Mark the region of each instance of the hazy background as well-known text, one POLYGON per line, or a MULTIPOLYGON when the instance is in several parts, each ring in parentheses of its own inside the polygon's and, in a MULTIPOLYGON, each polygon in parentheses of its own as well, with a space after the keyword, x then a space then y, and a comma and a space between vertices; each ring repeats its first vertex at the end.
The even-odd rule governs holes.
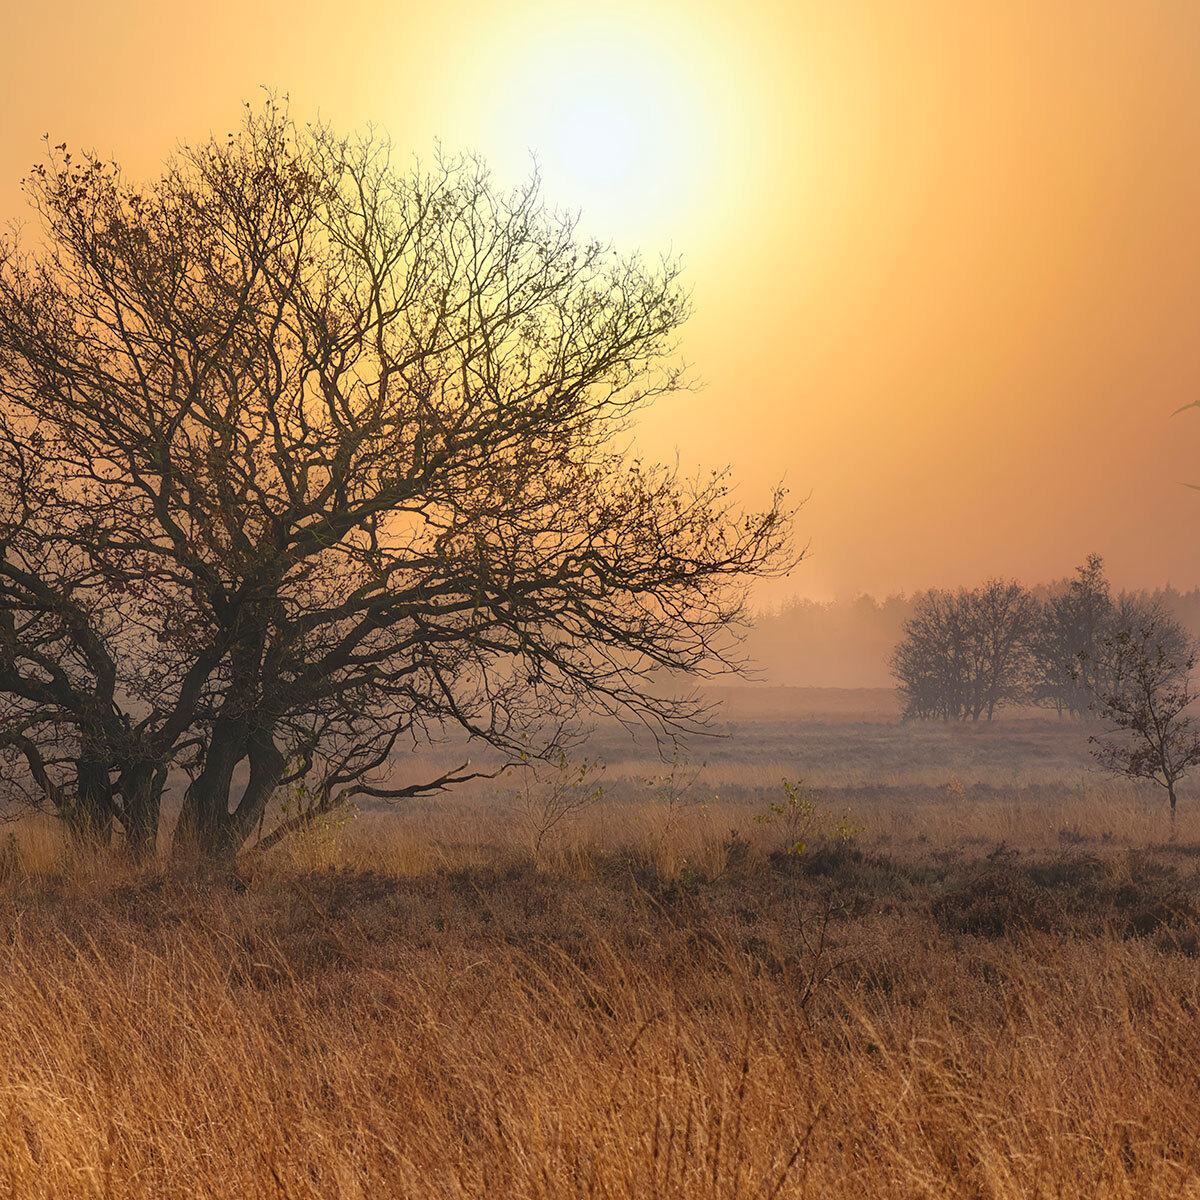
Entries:
MULTIPOLYGON (((796 597, 762 610, 744 646, 756 682, 786 687, 875 689, 895 686, 888 664, 907 620, 913 613, 915 596, 898 594, 877 598, 867 594, 827 601, 796 597)), ((1180 591, 1173 588, 1152 589, 1148 594, 1194 638, 1200 639, 1200 590, 1180 591)), ((1032 589, 1042 597, 1067 587, 1068 580, 1057 580, 1032 589)), ((814 697, 804 702, 829 706, 832 699, 814 697)), ((851 710, 858 711, 858 702, 850 700, 851 710)))
POLYGON ((1200 498, 1180 482, 1200 479, 1200 414, 1169 415, 1200 395, 1200 6, 1192 0, 1054 0, 773 3, 525 4, 360 2, 65 3, 1 0, 8 53, 0 87, 0 214, 21 214, 20 176, 39 155, 41 134, 117 158, 134 174, 150 173, 176 142, 235 126, 240 103, 267 85, 290 94, 297 117, 322 114, 344 129, 378 122, 403 151, 478 149, 503 179, 519 180, 537 153, 551 200, 584 211, 585 226, 626 248, 677 249, 688 261, 697 308, 683 347, 707 389, 663 402, 643 421, 644 450, 692 465, 731 464, 751 503, 782 477, 808 502, 798 527, 812 554, 792 578, 762 591, 759 601, 898 593, 1010 574, 1031 582, 1064 576, 1088 551, 1102 552, 1116 587, 1200 584, 1200 540, 1192 535, 1200 498))

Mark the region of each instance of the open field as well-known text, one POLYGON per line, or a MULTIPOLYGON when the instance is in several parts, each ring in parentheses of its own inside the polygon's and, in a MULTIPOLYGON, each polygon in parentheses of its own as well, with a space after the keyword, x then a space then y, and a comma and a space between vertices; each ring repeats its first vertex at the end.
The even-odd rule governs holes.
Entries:
POLYGON ((489 788, 331 826, 231 875, 134 868, 67 852, 50 829, 19 827, 0 854, 0 1194, 36 1197, 1089 1197, 1200 1196, 1200 811, 1186 792, 1173 842, 1159 796, 1090 772, 1083 730, 1028 719, 975 730, 789 716, 768 706, 701 750, 708 767, 671 772, 609 740, 606 796, 549 835, 534 862, 531 829, 509 788, 489 788), (780 779, 803 776, 821 789, 821 805, 862 827, 850 842, 811 827, 801 854, 767 806, 784 800, 780 779))

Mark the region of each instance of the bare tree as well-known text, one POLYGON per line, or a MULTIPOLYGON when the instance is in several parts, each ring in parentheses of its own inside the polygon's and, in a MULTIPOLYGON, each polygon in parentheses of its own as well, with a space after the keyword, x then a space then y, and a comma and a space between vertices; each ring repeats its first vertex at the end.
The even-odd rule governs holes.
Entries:
POLYGON ((1179 627, 1169 619, 1154 618, 1121 630, 1108 639, 1105 646, 1106 665, 1093 702, 1094 711, 1113 728, 1107 734, 1090 737, 1096 758, 1108 770, 1131 778, 1150 780, 1167 790, 1172 824, 1176 815, 1177 786, 1188 770, 1200 763, 1200 730, 1189 710, 1195 698, 1190 686, 1196 660, 1195 648, 1181 642, 1179 627))
POLYGON ((967 706, 965 693, 967 670, 966 632, 963 607, 958 594, 934 589, 921 595, 915 602, 913 616, 905 623, 903 637, 893 655, 891 666, 905 704, 905 714, 910 717, 956 719, 966 716, 967 706))
POLYGON ((1039 606, 1030 592, 1015 581, 991 580, 969 595, 970 624, 978 664, 973 715, 984 715, 991 721, 997 708, 1006 704, 1023 702, 1028 698, 1031 648, 1040 614, 1039 606))
POLYGON ((1014 581, 991 580, 975 590, 960 589, 957 593, 935 590, 918 597, 891 664, 905 702, 907 715, 917 717, 939 716, 945 719, 992 719, 1000 706, 1023 700, 1027 692, 1030 649, 1038 618, 1038 606, 1029 592, 1014 581))
POLYGON ((1031 695, 1036 702, 1055 708, 1059 712, 1082 716, 1095 709, 1095 697, 1111 695, 1116 685, 1113 674, 1126 666, 1120 662, 1122 647, 1137 629, 1153 628, 1166 657, 1180 662, 1189 652, 1189 636, 1181 624, 1170 616, 1161 597, 1125 592, 1113 596, 1100 555, 1090 555, 1070 582, 1046 597, 1033 646, 1031 695))
POLYGON ((1088 712, 1099 682, 1105 642, 1114 631, 1113 621, 1114 603, 1101 556, 1093 554, 1077 569, 1076 577, 1046 600, 1035 642, 1033 695, 1036 702, 1054 708, 1061 715, 1065 713, 1080 716, 1088 712))
POLYGON ((188 776, 176 841, 210 853, 236 850, 261 824, 278 787, 302 779, 309 804, 262 838, 263 846, 357 796, 396 798, 445 788, 479 773, 467 766, 412 784, 393 780, 394 754, 457 729, 513 758, 523 751, 552 758, 587 718, 603 712, 671 734, 701 725, 705 708, 695 696, 668 698, 652 683, 663 671, 702 674, 734 668, 747 578, 788 568, 790 519, 779 492, 761 513, 738 512, 721 473, 692 479, 632 457, 620 445, 638 408, 684 381, 670 360, 689 305, 673 262, 650 265, 578 238, 572 220, 544 209, 534 182, 501 194, 475 160, 440 160, 431 171, 397 172, 381 138, 343 139, 324 126, 297 128, 273 101, 227 138, 182 151, 155 185, 134 187, 113 166, 57 150, 26 184, 44 226, 43 247, 28 255, 14 242, 0 252, 0 482, 8 515, 0 580, 0 688, 9 708, 4 739, 12 779, 61 810, 86 803, 92 774, 100 828, 119 823, 130 843, 151 844, 172 768, 188 776))

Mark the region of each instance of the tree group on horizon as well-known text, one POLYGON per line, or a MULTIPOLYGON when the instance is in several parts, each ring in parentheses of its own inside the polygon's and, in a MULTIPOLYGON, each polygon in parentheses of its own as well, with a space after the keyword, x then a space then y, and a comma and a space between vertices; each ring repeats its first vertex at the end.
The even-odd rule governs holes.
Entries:
POLYGON ((1068 583, 1039 594, 1014 581, 991 580, 977 588, 952 591, 933 589, 918 596, 890 661, 907 717, 953 720, 991 720, 1005 706, 1033 706, 1051 709, 1061 716, 1081 717, 1109 702, 1118 687, 1130 640, 1152 641, 1163 661, 1184 665, 1189 659, 1193 639, 1158 597, 1141 593, 1113 594, 1099 555, 1090 555, 1068 583))

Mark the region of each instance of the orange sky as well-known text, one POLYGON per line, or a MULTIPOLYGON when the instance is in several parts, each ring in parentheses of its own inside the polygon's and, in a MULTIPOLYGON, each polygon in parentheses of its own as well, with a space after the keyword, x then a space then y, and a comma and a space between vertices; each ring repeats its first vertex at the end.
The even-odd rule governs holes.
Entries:
POLYGON ((764 599, 969 583, 994 572, 1037 580, 1064 575, 1090 550, 1105 554, 1118 584, 1200 584, 1200 496, 1180 483, 1200 480, 1200 414, 1169 414, 1200 395, 1200 4, 1190 0, 797 0, 791 3, 482 3, 331 3, 0 0, 8 51, 0 88, 0 214, 20 216, 19 177, 38 156, 43 131, 148 173, 176 141, 230 128, 263 84, 290 94, 296 116, 319 112, 344 129, 375 121, 405 150, 476 149, 514 183, 537 151, 551 200, 583 211, 586 226, 625 249, 674 247, 687 261, 697 309, 684 344, 706 390, 661 402, 642 424, 646 450, 691 464, 731 464, 750 502, 781 477, 808 500, 799 525, 812 557, 764 599))

